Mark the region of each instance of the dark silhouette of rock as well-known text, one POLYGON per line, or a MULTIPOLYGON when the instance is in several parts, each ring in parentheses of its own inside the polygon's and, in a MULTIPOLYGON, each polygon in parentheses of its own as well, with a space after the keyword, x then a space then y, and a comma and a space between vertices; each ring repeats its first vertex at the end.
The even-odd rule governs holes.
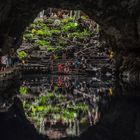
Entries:
POLYGON ((49 139, 45 136, 43 136, 38 133, 35 128, 33 124, 31 124, 26 117, 24 112, 22 103, 20 99, 16 97, 15 96, 13 103, 13 105, 6 111, 0 112, 0 139, 3 140, 9 140, 7 139, 16 140, 44 140, 49 139))
POLYGON ((87 140, 85 139, 93 140, 91 139, 98 140, 132 140, 134 139, 139 140, 140 136, 140 122, 139 115, 140 117, 139 106, 140 108, 139 100, 128 99, 124 98, 126 99, 112 100, 112 102, 111 107, 109 112, 105 114, 105 115, 97 125, 90 128, 84 133, 80 136, 80 140, 87 140))

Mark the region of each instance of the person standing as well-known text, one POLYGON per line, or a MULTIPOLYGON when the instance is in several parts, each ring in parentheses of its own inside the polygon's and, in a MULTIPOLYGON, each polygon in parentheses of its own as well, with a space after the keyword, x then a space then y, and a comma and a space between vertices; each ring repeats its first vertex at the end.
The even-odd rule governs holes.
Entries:
POLYGON ((66 61, 67 57, 66 50, 64 50, 62 54, 62 60, 65 61, 66 61))
POLYGON ((10 67, 12 66, 12 60, 10 54, 8 54, 7 57, 7 66, 10 67))
POLYGON ((50 69, 52 73, 54 69, 54 66, 55 54, 52 54, 50 57, 50 69))
POLYGON ((1 58, 1 64, 2 68, 1 66, 1 71, 5 71, 7 66, 8 58, 8 56, 7 55, 3 55, 1 58))
POLYGON ((62 67, 63 69, 62 64, 58 63, 57 67, 58 73, 62 73, 62 67))
POLYGON ((2 54, 2 50, 0 48, 0 72, 1 70, 2 65, 1 60, 2 54))

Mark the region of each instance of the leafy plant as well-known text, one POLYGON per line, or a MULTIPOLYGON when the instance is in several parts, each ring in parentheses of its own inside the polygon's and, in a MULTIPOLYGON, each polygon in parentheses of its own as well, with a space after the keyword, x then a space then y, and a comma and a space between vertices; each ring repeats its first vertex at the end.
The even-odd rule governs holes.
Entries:
POLYGON ((23 59, 27 57, 27 53, 24 51, 18 51, 17 50, 18 58, 22 60, 23 59))
POLYGON ((51 52, 56 50, 57 48, 56 47, 48 46, 48 49, 47 47, 48 52, 51 52))
POLYGON ((84 32, 77 32, 69 33, 69 37, 71 38, 75 38, 74 37, 76 38, 83 39, 86 37, 90 36, 90 32, 89 32, 86 30, 82 31, 84 32))
POLYGON ((46 103, 47 99, 46 95, 42 95, 42 97, 41 95, 38 101, 38 104, 41 105, 47 104, 46 103))
POLYGON ((74 19, 70 17, 68 17, 63 19, 60 21, 64 24, 69 23, 67 22, 72 22, 74 19))
POLYGON ((45 35, 45 31, 43 30, 38 30, 37 32, 36 30, 36 35, 40 35, 44 36, 45 35))
POLYGON ((49 45, 51 44, 47 41, 43 40, 36 40, 35 43, 41 46, 49 45))
POLYGON ((64 25, 63 30, 64 32, 76 30, 78 26, 78 24, 74 22, 68 22, 68 23, 64 25))
POLYGON ((23 86, 21 86, 19 90, 19 93, 23 95, 27 94, 28 90, 28 88, 23 86))
POLYGON ((61 32, 62 31, 55 29, 53 29, 49 31, 53 34, 60 34, 61 32))
POLYGON ((25 35, 24 33, 23 40, 30 40, 34 37, 32 33, 26 33, 25 35))

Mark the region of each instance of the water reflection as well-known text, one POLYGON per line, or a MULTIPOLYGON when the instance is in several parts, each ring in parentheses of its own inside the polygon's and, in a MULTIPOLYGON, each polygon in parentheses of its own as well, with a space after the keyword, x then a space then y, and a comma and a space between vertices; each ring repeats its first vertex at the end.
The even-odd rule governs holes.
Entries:
POLYGON ((21 82, 19 92, 20 90, 20 96, 23 101, 24 107, 26 114, 30 121, 34 123, 36 127, 41 133, 46 134, 51 138, 57 138, 69 136, 78 136, 90 126, 95 125, 99 121, 101 116, 104 115, 105 110, 108 109, 112 94, 112 85, 113 83, 111 79, 99 79, 95 77, 73 76, 58 76, 53 75, 45 77, 35 76, 22 79, 21 82))
POLYGON ((6 110, 4 109, 7 108, 12 104, 13 100, 12 101, 14 95, 18 94, 19 80, 17 79, 7 79, 9 80, 0 79, 0 111, 6 110))

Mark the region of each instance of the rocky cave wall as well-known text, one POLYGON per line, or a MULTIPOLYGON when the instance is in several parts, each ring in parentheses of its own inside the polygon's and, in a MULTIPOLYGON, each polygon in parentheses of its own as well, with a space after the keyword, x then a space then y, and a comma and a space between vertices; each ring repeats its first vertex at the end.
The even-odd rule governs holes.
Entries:
POLYGON ((125 75, 129 75, 130 79, 136 79, 134 80, 140 79, 140 39, 140 0, 114 0, 116 1, 109 0, 0 0, 0 46, 2 49, 3 53, 7 53, 11 47, 18 48, 22 40, 22 35, 26 27, 32 22, 39 12, 44 8, 52 7, 56 8, 71 9, 81 9, 86 13, 100 25, 103 35, 103 40, 106 40, 108 46, 113 48, 115 52, 116 62, 116 66, 117 70, 125 75), (131 77, 129 74, 131 73, 131 77))

